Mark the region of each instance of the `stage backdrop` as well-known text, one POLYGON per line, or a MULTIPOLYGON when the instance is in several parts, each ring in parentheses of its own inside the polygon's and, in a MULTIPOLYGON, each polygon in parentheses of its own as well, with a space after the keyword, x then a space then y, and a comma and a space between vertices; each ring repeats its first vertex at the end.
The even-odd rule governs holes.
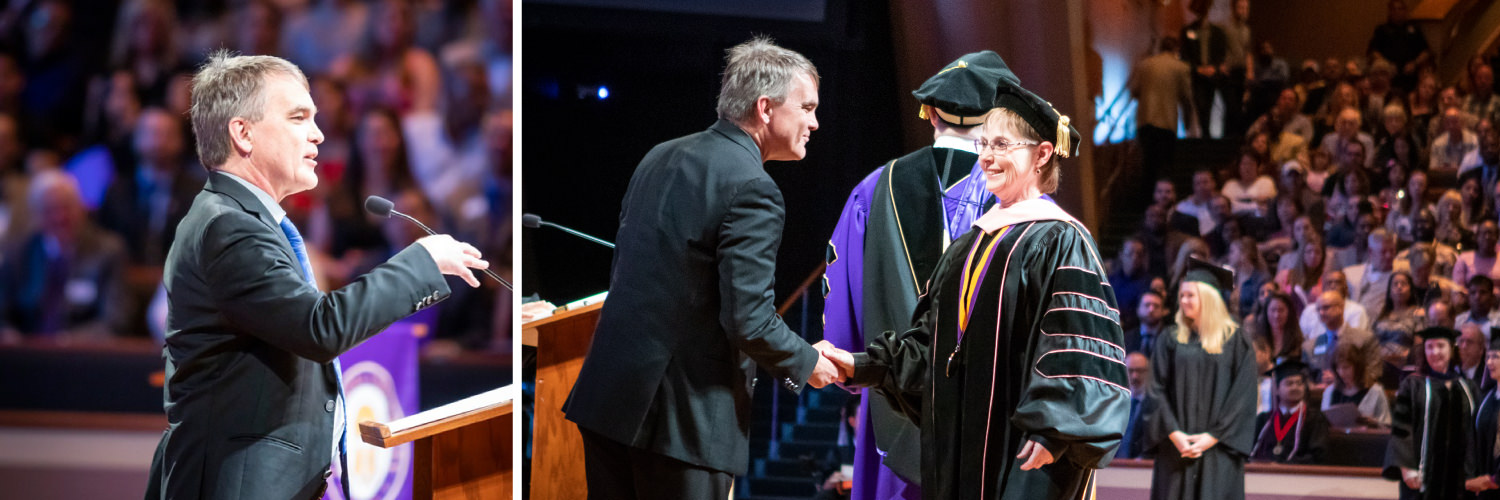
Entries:
MULTIPOLYGON (((343 371, 348 416, 346 434, 350 493, 353 500, 409 500, 412 496, 412 443, 389 449, 382 449, 365 443, 359 439, 358 422, 368 420, 387 422, 419 411, 418 376, 418 342, 428 334, 428 324, 407 320, 396 324, 339 357, 343 371)), ((336 468, 324 500, 344 500, 339 481, 343 479, 336 468)))

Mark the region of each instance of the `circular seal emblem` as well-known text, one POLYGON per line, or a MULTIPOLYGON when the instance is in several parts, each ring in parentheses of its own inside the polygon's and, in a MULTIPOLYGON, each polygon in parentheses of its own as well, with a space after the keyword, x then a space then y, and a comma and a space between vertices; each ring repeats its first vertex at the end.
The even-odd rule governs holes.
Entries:
MULTIPOLYGON (((362 361, 344 370, 346 406, 348 414, 346 432, 348 478, 339 478, 348 484, 351 500, 394 500, 404 491, 410 473, 412 449, 410 443, 387 449, 365 443, 359 437, 358 422, 369 420, 387 422, 406 416, 401 406, 392 376, 383 366, 372 361, 362 361)), ((327 492, 327 498, 341 500, 342 492, 332 486, 327 492)))

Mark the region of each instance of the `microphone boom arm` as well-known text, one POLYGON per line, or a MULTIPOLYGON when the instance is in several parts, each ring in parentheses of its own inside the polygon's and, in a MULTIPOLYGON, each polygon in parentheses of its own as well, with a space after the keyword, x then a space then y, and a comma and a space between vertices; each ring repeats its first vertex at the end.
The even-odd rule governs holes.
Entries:
MULTIPOLYGON (((403 218, 414 223, 430 235, 438 235, 435 231, 417 219, 408 215, 395 210, 390 210, 390 214, 403 218)), ((510 290, 514 290, 512 284, 505 280, 489 269, 481 269, 482 272, 500 283, 510 290)))
POLYGON ((613 249, 617 247, 615 244, 599 238, 574 230, 570 228, 549 222, 543 221, 538 221, 539 225, 547 226, 558 229, 573 235, 613 249))

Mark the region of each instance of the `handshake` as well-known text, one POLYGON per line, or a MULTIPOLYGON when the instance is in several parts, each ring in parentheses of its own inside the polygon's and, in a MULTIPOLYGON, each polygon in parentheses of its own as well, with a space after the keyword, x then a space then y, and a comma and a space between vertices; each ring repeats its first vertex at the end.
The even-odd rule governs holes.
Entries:
POLYGON ((815 388, 821 388, 834 383, 842 383, 854 374, 854 361, 853 356, 850 352, 840 349, 825 340, 812 345, 819 352, 819 358, 814 371, 806 383, 815 388))

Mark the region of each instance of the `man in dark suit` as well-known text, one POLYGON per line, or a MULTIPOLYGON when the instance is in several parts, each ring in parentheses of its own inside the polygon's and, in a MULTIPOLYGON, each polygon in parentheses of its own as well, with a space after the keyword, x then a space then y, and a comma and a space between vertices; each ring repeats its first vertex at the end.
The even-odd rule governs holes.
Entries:
POLYGON ((756 363, 773 375, 780 386, 795 392, 808 384, 819 388, 840 378, 836 368, 796 334, 775 314, 773 300, 774 261, 782 232, 784 209, 780 191, 761 165, 767 160, 801 160, 811 131, 817 129, 817 72, 804 56, 758 38, 730 49, 718 104, 719 120, 706 130, 655 146, 635 169, 622 204, 609 300, 605 302, 589 353, 563 411, 583 434, 588 487, 592 498, 726 498, 734 475, 747 472, 751 393, 756 363))
POLYGON ((313 118, 315 111, 304 75, 291 63, 268 56, 233 57, 221 51, 212 55, 194 79, 191 112, 201 162, 211 170, 208 181, 179 227, 165 264, 164 283, 170 299, 164 354, 166 359, 165 406, 169 425, 156 452, 146 498, 312 499, 321 496, 334 466, 343 467, 344 413, 338 356, 400 318, 447 298, 450 292, 442 274, 460 276, 472 286, 479 285, 469 268, 488 267, 473 247, 446 236, 425 237, 344 288, 324 293, 315 286, 302 237, 277 203, 289 195, 316 187, 316 147, 324 139, 313 118))

